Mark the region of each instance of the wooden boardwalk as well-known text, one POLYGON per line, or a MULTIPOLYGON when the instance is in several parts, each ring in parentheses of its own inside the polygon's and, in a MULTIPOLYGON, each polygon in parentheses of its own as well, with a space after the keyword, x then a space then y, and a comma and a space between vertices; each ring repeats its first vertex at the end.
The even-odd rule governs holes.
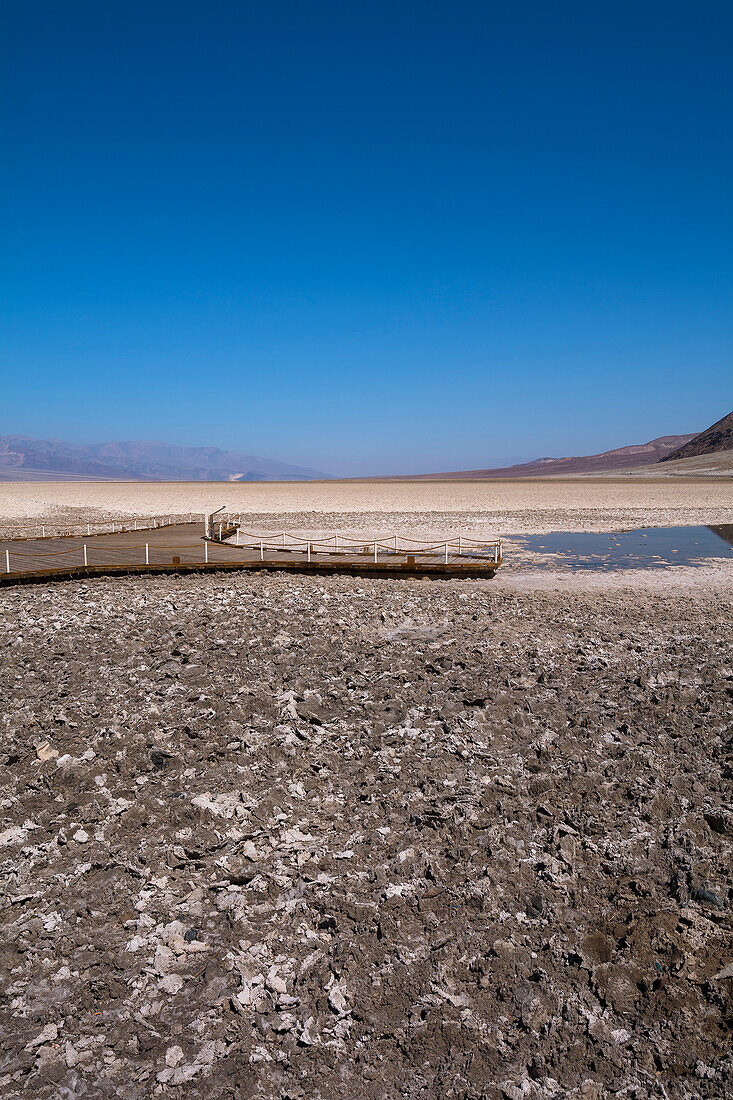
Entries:
POLYGON ((388 576, 492 577, 502 562, 500 550, 484 551, 466 545, 459 554, 453 542, 438 544, 429 550, 399 548, 387 542, 349 542, 336 536, 318 543, 292 537, 292 545, 283 546, 277 537, 265 534, 259 543, 239 534, 242 546, 230 541, 204 540, 200 523, 174 525, 154 530, 56 538, 0 539, 0 585, 101 575, 148 573, 179 573, 248 570, 275 570, 304 573, 388 576))

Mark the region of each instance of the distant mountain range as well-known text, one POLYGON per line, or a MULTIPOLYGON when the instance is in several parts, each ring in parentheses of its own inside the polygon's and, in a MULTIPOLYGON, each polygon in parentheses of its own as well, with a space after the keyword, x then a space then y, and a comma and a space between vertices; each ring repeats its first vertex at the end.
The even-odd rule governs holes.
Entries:
POLYGON ((733 411, 664 457, 660 461, 676 460, 701 455, 733 450, 733 411))
POLYGON ((213 447, 182 447, 147 442, 115 442, 85 445, 78 445, 56 440, 36 440, 20 436, 0 435, 0 480, 98 479, 158 481, 300 481, 326 479, 331 476, 313 469, 287 465, 266 458, 239 454, 213 447))
MULTIPOLYGON (((125 442, 79 445, 56 440, 35 440, 20 436, 0 435, 0 480, 131 480, 154 481, 225 481, 234 482, 332 480, 332 476, 313 469, 286 465, 270 459, 235 453, 215 447, 181 447, 157 443, 125 442)), ((397 475, 395 480, 491 479, 571 476, 636 469, 665 461, 733 450, 733 412, 701 433, 658 437, 646 443, 631 445, 591 455, 559 458, 544 458, 506 467, 416 475, 397 475)), ((382 480, 364 477, 357 480, 382 480)))
POLYGON ((498 468, 419 475, 406 475, 403 479, 441 480, 446 479, 488 479, 546 477, 593 473, 606 473, 617 469, 622 470, 656 463, 687 442, 694 439, 694 435, 672 435, 657 438, 643 444, 631 445, 588 456, 557 458, 540 458, 527 463, 498 468))

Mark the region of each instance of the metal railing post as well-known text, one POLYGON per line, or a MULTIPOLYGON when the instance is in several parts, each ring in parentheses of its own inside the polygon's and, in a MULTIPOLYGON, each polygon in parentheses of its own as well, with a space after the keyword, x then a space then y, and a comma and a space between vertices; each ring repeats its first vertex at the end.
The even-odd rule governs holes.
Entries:
POLYGON ((263 542, 261 539, 260 544, 260 561, 264 561, 264 553, 263 542))
POLYGON ((85 543, 83 546, 83 552, 84 566, 87 568, 88 564, 87 545, 85 543))
POLYGON ((311 560, 311 544, 309 540, 307 543, 307 561, 310 562, 311 560))
POLYGON ((462 553, 461 542, 461 537, 459 534, 458 539, 458 553, 459 557, 462 553))
POLYGON ((375 540, 374 545, 374 561, 376 564, 378 559, 377 556, 377 543, 375 540))
POLYGON ((46 525, 42 526, 42 538, 45 538, 45 526, 46 525))
POLYGON ((6 572, 10 574, 10 559, 9 550, 6 549, 5 553, 6 565, 6 572))
POLYGON ((446 542, 444 546, 444 561, 447 566, 448 563, 448 543, 446 542))
POLYGON ((204 557, 205 563, 208 563, 208 541, 204 540, 204 557))

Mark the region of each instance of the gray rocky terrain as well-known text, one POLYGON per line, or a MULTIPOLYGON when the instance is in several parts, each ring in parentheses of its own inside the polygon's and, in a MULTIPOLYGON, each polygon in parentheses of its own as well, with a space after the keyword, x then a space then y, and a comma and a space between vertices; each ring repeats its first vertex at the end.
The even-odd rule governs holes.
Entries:
POLYGON ((733 597, 699 586, 687 594, 525 590, 503 582, 391 581, 244 574, 224 577, 106 579, 9 590, 2 594, 1 824, 3 1010, 0 1031, 0 1092, 5 1097, 390 1098, 722 1098, 733 1091, 730 1032, 733 980, 730 757, 733 597))

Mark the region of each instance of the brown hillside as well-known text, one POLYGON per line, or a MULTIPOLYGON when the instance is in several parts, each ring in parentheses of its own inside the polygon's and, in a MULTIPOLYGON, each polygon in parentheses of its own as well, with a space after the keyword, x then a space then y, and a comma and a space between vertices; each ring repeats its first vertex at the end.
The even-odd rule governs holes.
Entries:
POLYGON ((693 438, 693 435, 676 435, 657 438, 644 444, 630 445, 594 455, 558 458, 542 458, 526 463, 501 468, 435 473, 423 475, 402 475, 398 480, 479 479, 548 477, 623 470, 656 463, 671 451, 693 438))
POLYGON ((686 443, 666 455, 662 456, 658 461, 665 461, 725 451, 733 450, 733 411, 686 443))

